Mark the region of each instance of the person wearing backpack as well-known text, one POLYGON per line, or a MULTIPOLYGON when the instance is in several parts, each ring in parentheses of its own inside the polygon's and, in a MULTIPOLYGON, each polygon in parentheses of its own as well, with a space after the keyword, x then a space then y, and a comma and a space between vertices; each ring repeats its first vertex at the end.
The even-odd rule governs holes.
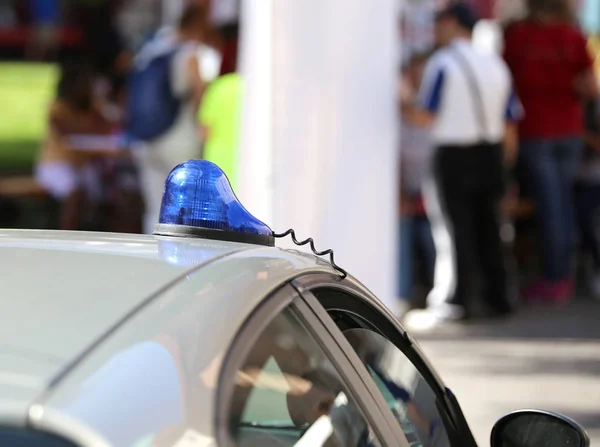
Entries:
POLYGON ((128 85, 128 98, 126 112, 126 132, 133 148, 145 203, 144 232, 151 233, 158 221, 164 182, 173 167, 184 161, 201 157, 201 143, 196 119, 196 115, 205 87, 200 71, 198 58, 199 48, 207 29, 208 9, 198 4, 190 4, 183 12, 177 29, 163 28, 144 45, 135 57, 128 85))
POLYGON ((488 308, 490 317, 502 317, 513 313, 513 304, 509 298, 509 287, 503 245, 500 235, 500 204, 505 192, 504 177, 504 161, 513 162, 516 155, 515 123, 521 119, 523 112, 522 107, 514 91, 510 71, 500 56, 477 49, 471 42, 472 32, 477 20, 475 13, 467 3, 455 3, 439 13, 436 22, 436 36, 440 47, 428 61, 416 104, 402 111, 414 124, 432 128, 435 148, 432 161, 432 179, 425 188, 426 209, 430 219, 436 250, 434 287, 428 297, 426 310, 408 312, 405 323, 414 330, 429 329, 442 322, 475 317, 473 298, 482 298, 488 308), (476 273, 480 273, 483 287, 476 291, 476 273))

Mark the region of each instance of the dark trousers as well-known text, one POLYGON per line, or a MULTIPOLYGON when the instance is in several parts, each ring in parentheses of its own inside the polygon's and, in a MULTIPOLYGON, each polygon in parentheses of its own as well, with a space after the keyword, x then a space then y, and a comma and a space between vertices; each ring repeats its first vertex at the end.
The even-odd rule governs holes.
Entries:
POLYGON ((575 244, 574 184, 580 164, 583 146, 581 137, 569 137, 565 138, 540 140, 523 140, 519 152, 519 161, 525 172, 535 204, 539 227, 542 267, 545 280, 551 282, 563 281, 570 277, 575 244))
POLYGON ((600 271, 600 236, 598 228, 600 223, 600 184, 587 184, 582 182, 576 185, 576 204, 581 240, 582 251, 590 256, 593 261, 593 265, 596 273, 600 271))
POLYGON ((428 306, 453 309, 468 313, 467 307, 473 296, 481 296, 493 311, 503 313, 510 311, 507 274, 503 246, 500 235, 500 204, 504 191, 504 177, 501 145, 481 144, 470 146, 441 146, 437 148, 433 162, 433 183, 428 190, 428 208, 436 249, 435 286, 428 299, 428 306), (481 273, 484 288, 480 292, 474 289, 477 283, 477 273, 481 273))
POLYGON ((416 215, 404 217, 400 220, 399 237, 400 246, 399 249, 399 297, 405 300, 410 300, 415 282, 415 270, 414 265, 417 252, 422 255, 428 284, 432 283, 434 275, 435 265, 435 248, 432 236, 431 229, 427 216, 416 215))

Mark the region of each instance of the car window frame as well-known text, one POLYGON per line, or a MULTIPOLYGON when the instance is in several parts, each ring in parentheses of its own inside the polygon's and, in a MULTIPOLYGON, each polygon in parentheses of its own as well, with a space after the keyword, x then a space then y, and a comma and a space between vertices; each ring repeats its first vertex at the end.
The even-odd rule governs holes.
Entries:
MULTIPOLYGON (((458 445, 468 447, 477 447, 477 444, 466 419, 454 394, 444 383, 415 340, 401 325, 397 319, 391 312, 380 300, 358 281, 351 277, 340 280, 339 275, 324 273, 315 273, 293 279, 292 284, 314 311, 323 324, 332 331, 334 327, 344 338, 342 332, 332 318, 329 312, 337 310, 351 314, 369 323, 371 329, 383 336, 402 352, 415 367, 432 390, 443 406, 440 410, 446 413, 441 416, 446 418, 451 426, 446 427, 452 445, 458 445), (333 297, 317 298, 312 291, 330 289, 345 296, 333 297)), ((348 348, 353 351, 352 347, 348 344, 348 348)))
POLYGON ((399 444, 396 433, 378 404, 353 365, 314 312, 304 301, 302 297, 291 284, 287 283, 263 300, 240 327, 223 360, 218 381, 215 414, 215 432, 218 445, 234 447, 236 445, 229 432, 229 412, 234 392, 233 379, 238 370, 242 367, 246 355, 254 346, 260 335, 275 318, 288 308, 293 310, 335 368, 348 390, 349 396, 358 406, 367 422, 374 431, 379 441, 385 446, 410 447, 407 441, 403 436, 404 442, 399 444))

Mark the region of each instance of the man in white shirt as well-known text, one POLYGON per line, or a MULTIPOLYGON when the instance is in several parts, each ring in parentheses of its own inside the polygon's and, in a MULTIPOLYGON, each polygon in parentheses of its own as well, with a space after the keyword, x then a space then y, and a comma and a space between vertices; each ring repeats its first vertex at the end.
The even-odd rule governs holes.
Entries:
POLYGON ((428 298, 428 310, 407 314, 407 322, 413 329, 428 328, 442 321, 468 318, 471 299, 477 293, 474 289, 475 272, 480 268, 485 289, 480 292, 493 316, 509 315, 512 310, 507 291, 508 283, 502 244, 500 236, 499 207, 504 191, 503 144, 511 140, 506 153, 510 158, 514 157, 516 141, 505 137, 516 133, 514 123, 522 117, 522 108, 513 90, 509 70, 501 58, 494 54, 478 50, 471 44, 471 34, 478 18, 467 4, 457 3, 440 12, 436 19, 436 38, 441 47, 428 62, 416 106, 404 111, 412 122, 432 128, 435 152, 432 164, 433 180, 426 190, 426 201, 436 247, 436 267, 434 287, 428 298))

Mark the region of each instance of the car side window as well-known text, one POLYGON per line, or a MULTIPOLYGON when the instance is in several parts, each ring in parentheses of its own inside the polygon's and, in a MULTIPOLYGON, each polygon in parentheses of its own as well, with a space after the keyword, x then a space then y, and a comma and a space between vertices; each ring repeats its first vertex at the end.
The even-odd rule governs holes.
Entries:
POLYGON ((343 334, 367 368, 372 378, 388 404, 412 447, 450 447, 450 442, 444 424, 436 404, 436 397, 433 391, 411 361, 394 344, 378 333, 367 329, 346 329, 343 334))
POLYGON ((292 309, 288 308, 272 320, 247 354, 235 376, 235 387, 229 413, 229 431, 237 446, 335 446, 364 447, 380 445, 358 406, 352 400, 334 366, 292 309))

